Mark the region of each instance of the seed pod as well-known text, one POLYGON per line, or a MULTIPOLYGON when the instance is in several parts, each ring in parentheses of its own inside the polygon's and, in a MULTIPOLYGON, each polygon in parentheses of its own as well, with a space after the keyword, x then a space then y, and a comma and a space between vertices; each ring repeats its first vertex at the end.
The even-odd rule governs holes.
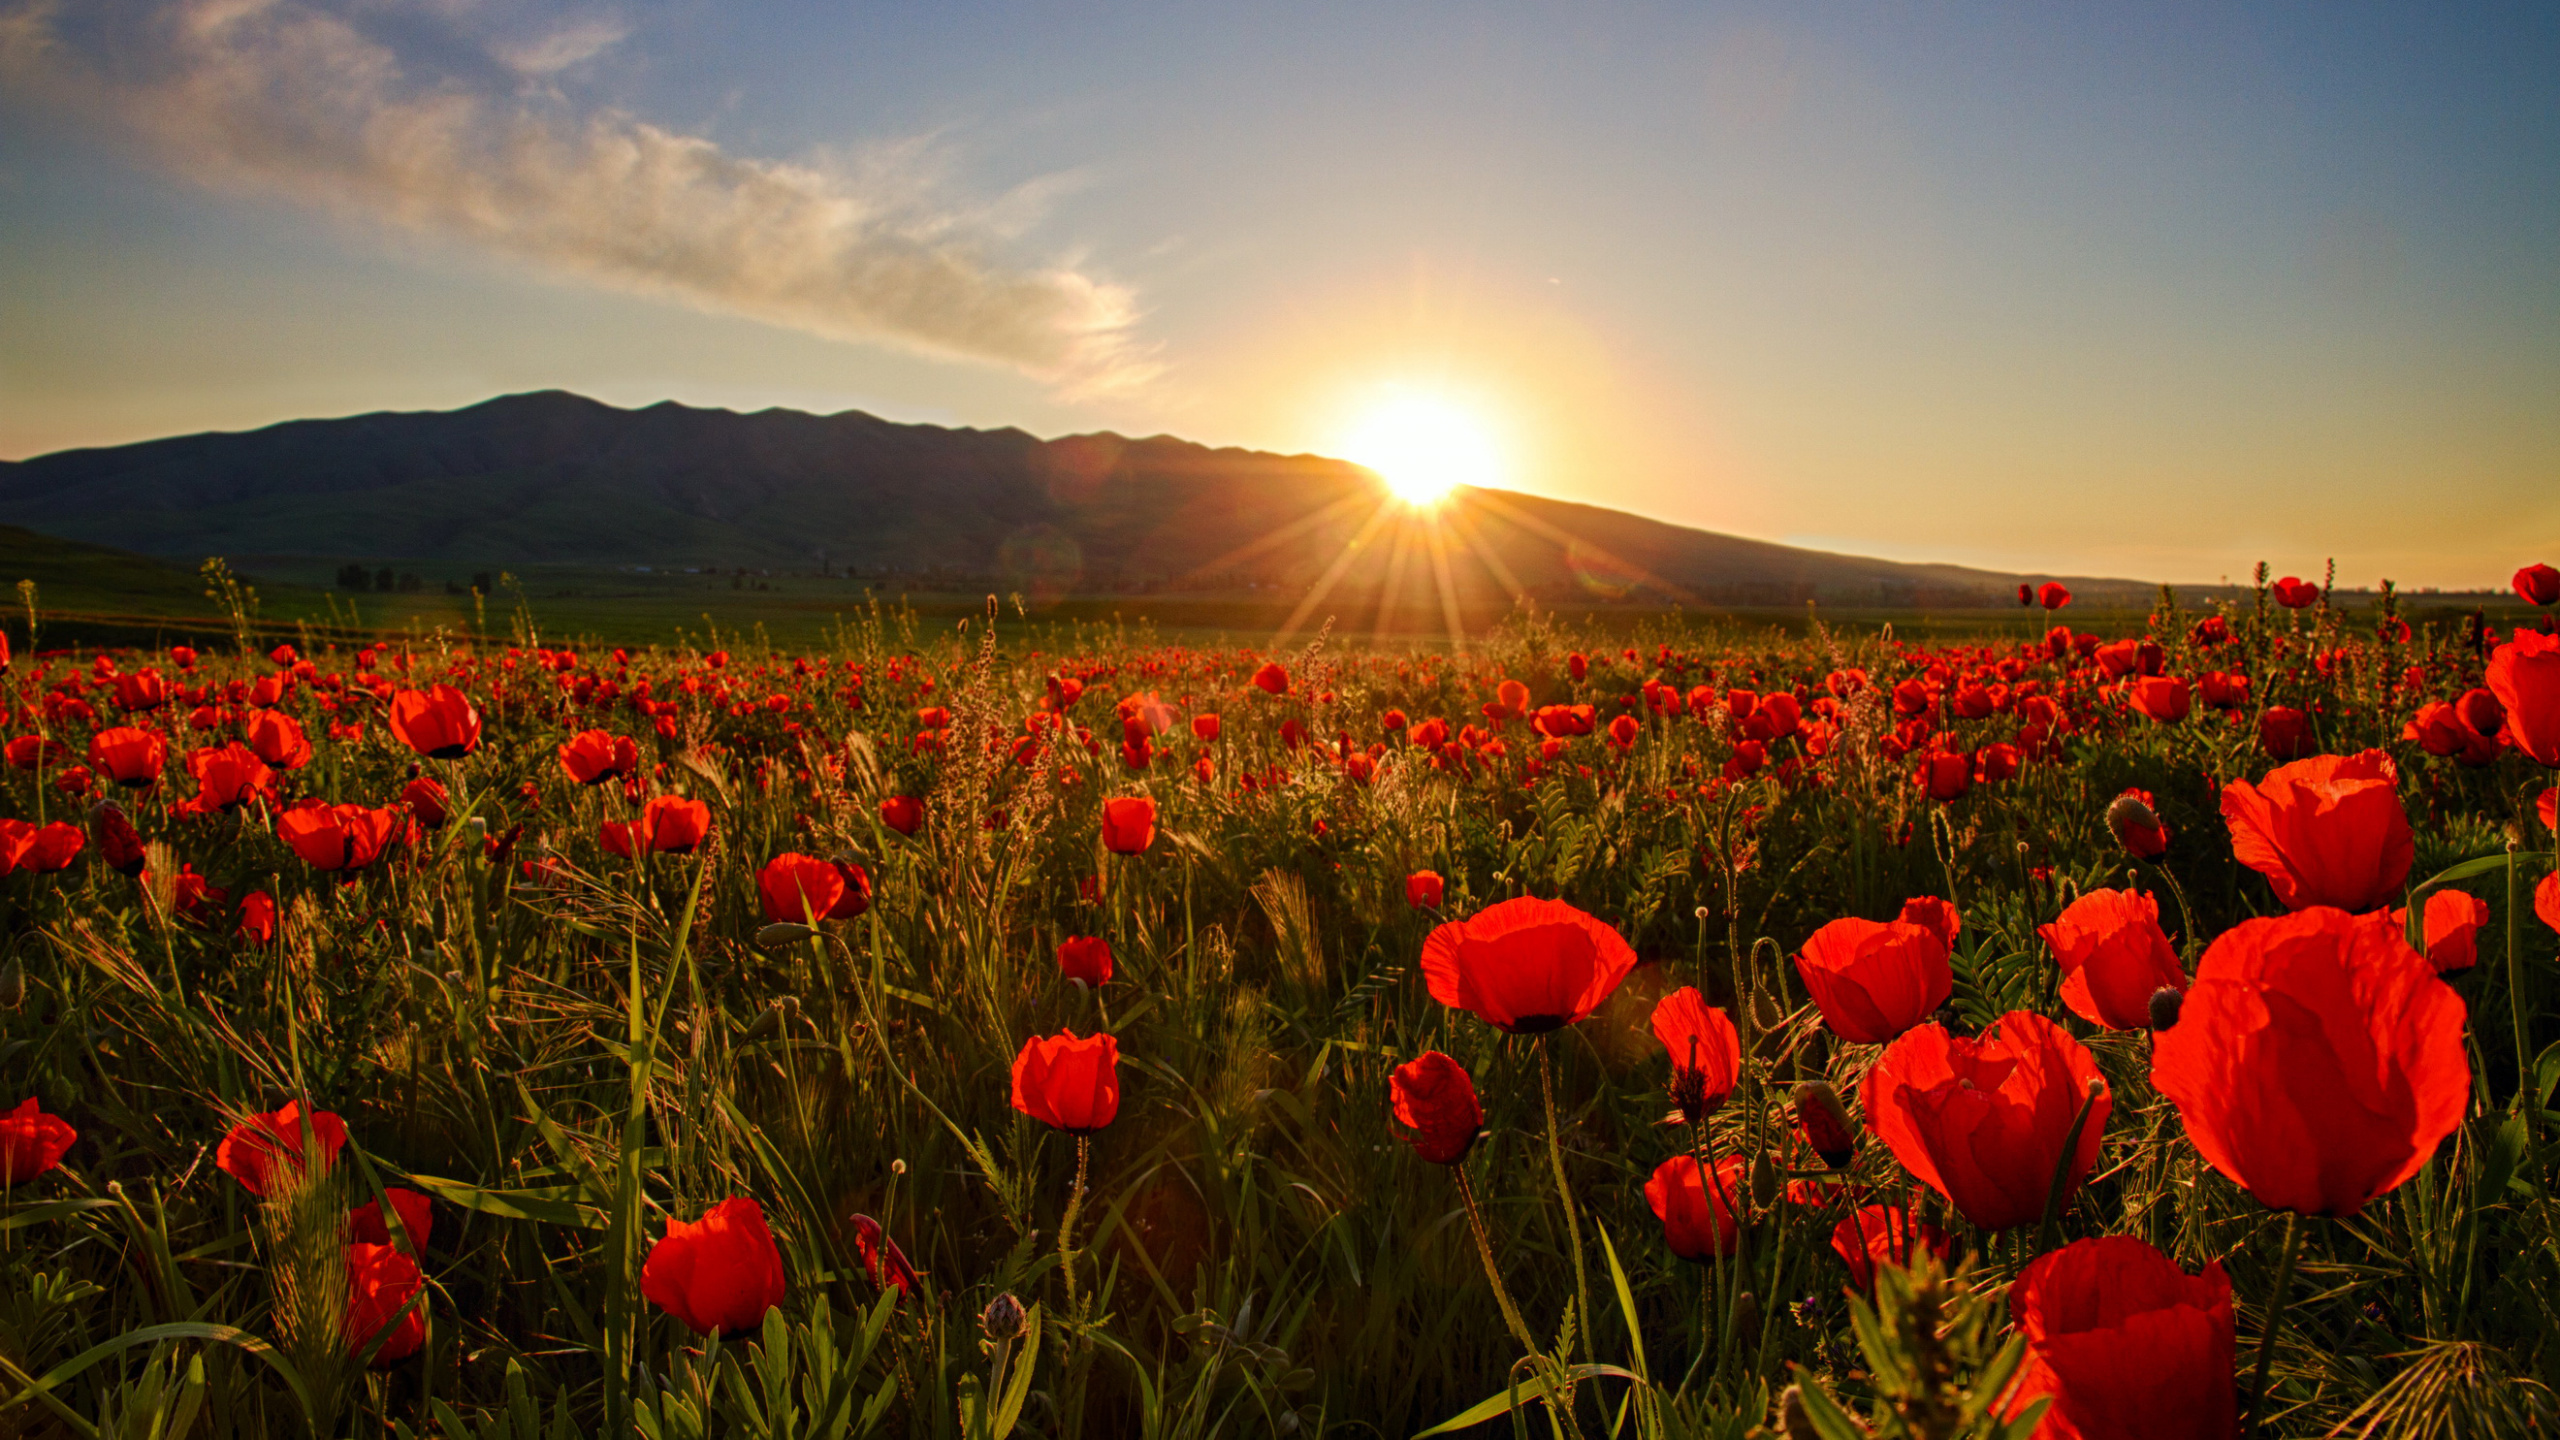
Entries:
POLYGON ((2155 990, 2149 997, 2148 1004, 2150 1027, 2155 1033, 2173 1028, 2177 1023, 2182 1010, 2183 992, 2173 987, 2163 986, 2155 990))
POLYGON ((770 951, 801 943, 816 937, 819 932, 808 925, 792 922, 776 922, 758 928, 753 941, 759 949, 770 951))
POLYGON ((1846 1113, 1836 1089, 1827 1081, 1811 1080, 1798 1083, 1791 1093, 1797 1117, 1810 1144, 1828 1167, 1836 1170, 1845 1168, 1854 1156, 1858 1132, 1846 1113))

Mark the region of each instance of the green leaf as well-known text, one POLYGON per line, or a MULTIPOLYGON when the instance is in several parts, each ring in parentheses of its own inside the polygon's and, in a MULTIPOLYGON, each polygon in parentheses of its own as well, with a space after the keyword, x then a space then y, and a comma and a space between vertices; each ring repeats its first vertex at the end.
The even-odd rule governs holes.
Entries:
POLYGON ((2504 854, 2472 858, 2451 866, 2413 887, 2410 893, 2413 897, 2438 886, 2448 884, 2504 868, 2511 863, 2513 857, 2504 854))
POLYGON ((1039 1352, 1041 1332, 1041 1307, 1036 1303, 1027 1311, 1024 1333, 1018 1355, 1014 1362, 1014 1373, 1007 1381, 1005 1394, 993 1417, 989 1440, 1007 1440, 1026 1401, 1039 1352))
MULTIPOLYGON (((1451 1419, 1414 1435, 1413 1440, 1461 1431, 1509 1412, 1524 1402, 1546 1399, 1551 1383, 1542 1376, 1493 1396, 1451 1419)), ((1583 1364, 1571 1367, 1566 1373, 1570 1383, 1595 1378, 1614 1378, 1643 1384, 1642 1377, 1620 1367, 1603 1364, 1583 1364)))
POLYGON ((583 1186, 564 1186, 514 1190, 488 1189, 441 1177, 410 1173, 409 1180, 431 1194, 457 1206, 495 1216, 594 1231, 605 1227, 601 1211, 570 1198, 582 1194, 583 1186))

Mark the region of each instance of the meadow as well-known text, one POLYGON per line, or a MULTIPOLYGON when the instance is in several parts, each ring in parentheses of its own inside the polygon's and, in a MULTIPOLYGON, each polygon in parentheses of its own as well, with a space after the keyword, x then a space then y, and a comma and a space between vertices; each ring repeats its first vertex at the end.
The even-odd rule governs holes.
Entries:
POLYGON ((2296 579, 2091 623, 2052 593, 1997 635, 1646 618, 1604 627, 1518 612, 1457 648, 1302 637, 1281 649, 870 605, 805 644, 558 642, 523 612, 395 633, 262 631, 237 595, 219 634, 167 648, 17 650, 8 671, 0 895, 0 1433, 79 1436, 1417 1436, 2482 1436, 2550 1433, 2560 1366, 2553 768, 2560 767, 2560 574, 2534 566, 2494 625, 2340 604, 2296 579))

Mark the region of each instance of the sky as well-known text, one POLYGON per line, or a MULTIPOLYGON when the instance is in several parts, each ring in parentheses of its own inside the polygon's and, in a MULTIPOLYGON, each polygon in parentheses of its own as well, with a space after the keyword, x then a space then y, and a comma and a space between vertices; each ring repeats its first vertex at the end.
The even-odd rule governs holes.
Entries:
POLYGON ((935 5, 479 0, 0 0, 0 457, 376 409, 444 409, 515 391, 562 387, 617 404, 772 405, 1058 435, 1098 430, 1339 455, 1400 405, 1460 416, 1483 481, 1735 534, 1890 558, 2187 582, 2338 567, 2341 583, 2492 587, 2560 542, 2560 8, 2420 5, 1668 4, 935 5))

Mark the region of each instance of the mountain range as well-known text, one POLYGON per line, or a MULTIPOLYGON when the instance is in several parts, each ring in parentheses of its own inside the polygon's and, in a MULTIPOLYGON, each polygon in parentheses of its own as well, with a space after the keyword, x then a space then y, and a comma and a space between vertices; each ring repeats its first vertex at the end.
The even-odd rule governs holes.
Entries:
MULTIPOLYGON (((2016 584, 2048 578, 1830 554, 1682 527, 1610 510, 1506 491, 1463 489, 1427 515, 1390 501, 1371 472, 1339 460, 1094 434, 1043 440, 1016 429, 979 430, 893 422, 855 411, 822 416, 777 408, 747 414, 666 403, 626 410, 559 390, 511 395, 453 411, 378 413, 49 454, 0 466, 0 520, 47 534, 191 563, 212 555, 486 568, 546 565, 807 571, 880 577, 906 585, 1002 583, 1032 593, 1331 590, 1425 607, 1514 596, 1728 605, 1968 606, 2014 603, 2016 584)), ((2136 582, 2065 577, 2085 599, 2139 603, 2149 588, 2136 582)))

